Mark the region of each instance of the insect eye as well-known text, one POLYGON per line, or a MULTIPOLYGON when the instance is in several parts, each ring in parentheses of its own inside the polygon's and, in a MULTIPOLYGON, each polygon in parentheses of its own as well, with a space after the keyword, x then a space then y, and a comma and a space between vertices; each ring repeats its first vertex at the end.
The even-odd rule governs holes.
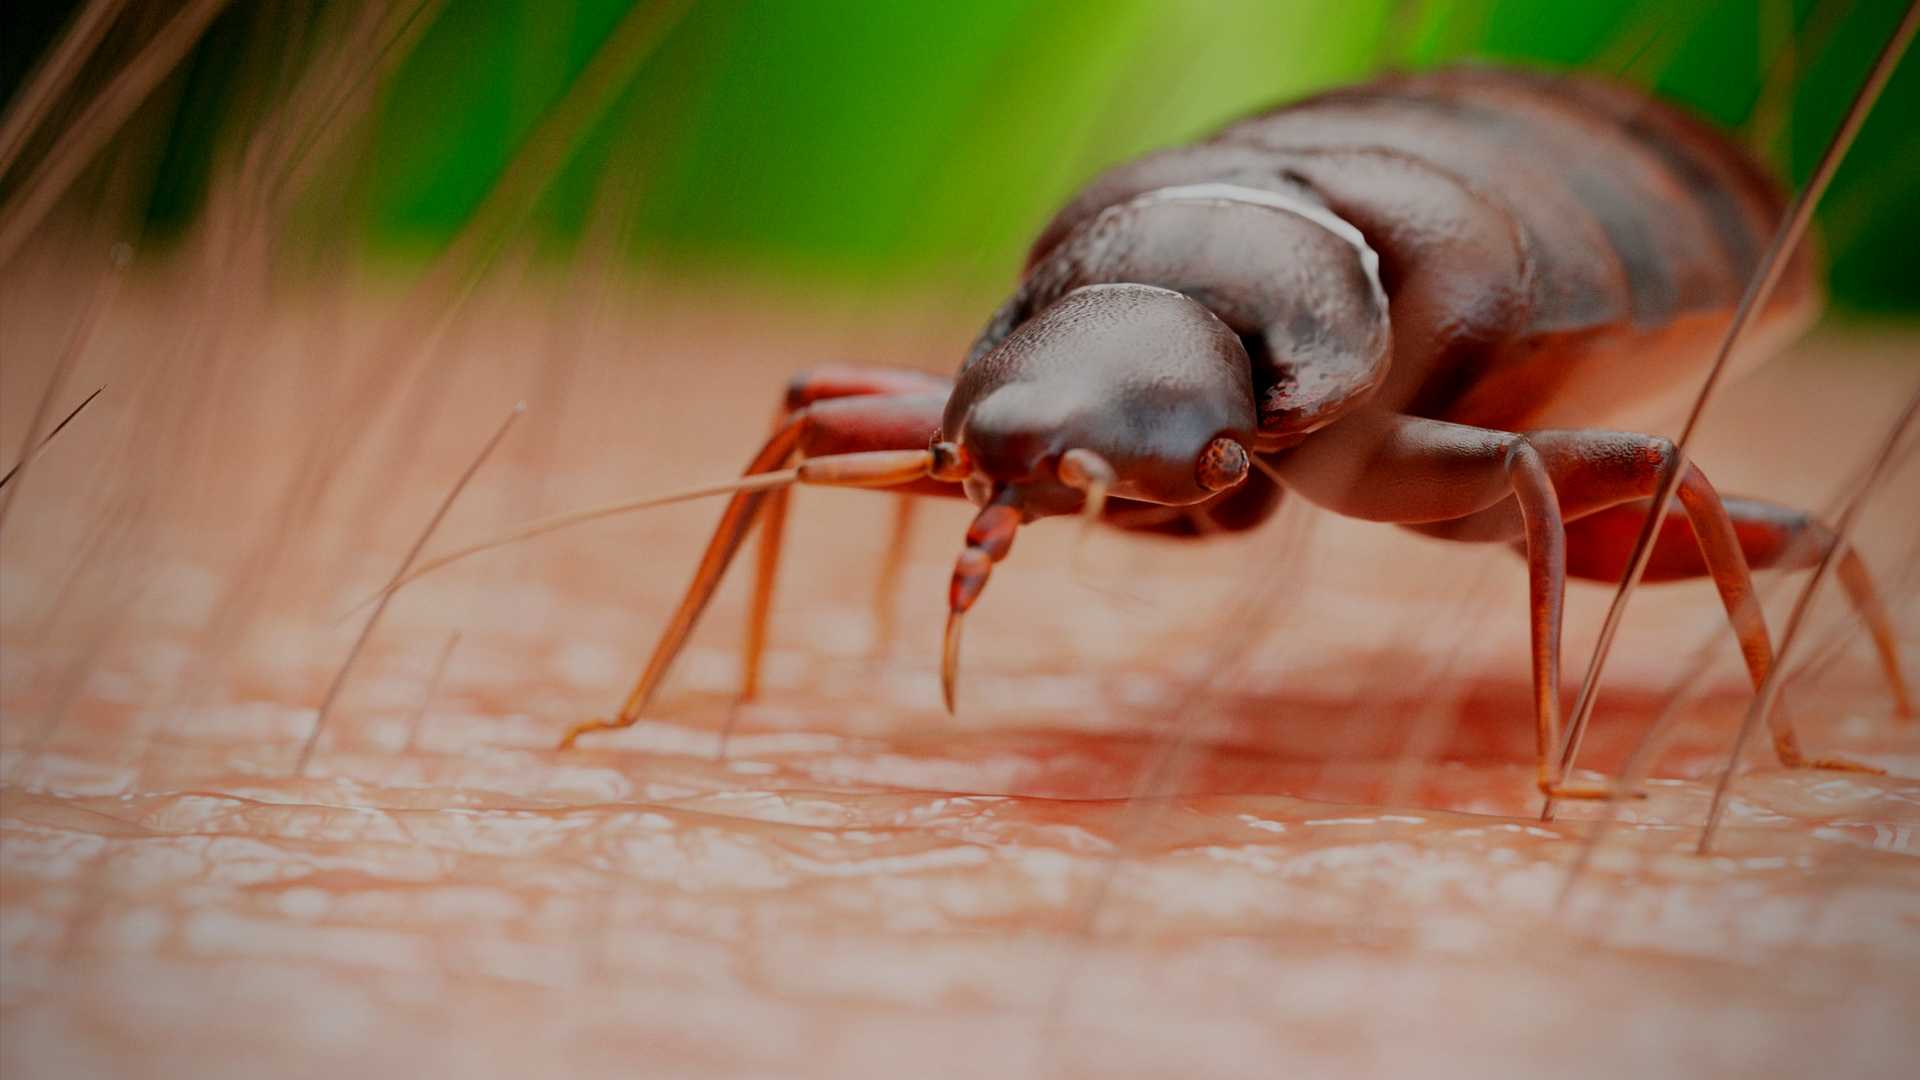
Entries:
POLYGON ((1245 480, 1251 466, 1246 449, 1238 442, 1225 436, 1213 439, 1201 454, 1196 469, 1196 480, 1205 490, 1217 492, 1236 486, 1245 480))

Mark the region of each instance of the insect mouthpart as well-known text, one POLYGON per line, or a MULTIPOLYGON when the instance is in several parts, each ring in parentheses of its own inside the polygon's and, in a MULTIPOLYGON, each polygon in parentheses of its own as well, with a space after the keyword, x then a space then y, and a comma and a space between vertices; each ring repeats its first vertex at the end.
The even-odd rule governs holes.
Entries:
POLYGON ((963 618, 984 589, 994 564, 1002 560, 1010 550, 1014 534, 1024 520, 1064 512, 1063 494, 1080 503, 1079 514, 1089 522, 1098 518, 1117 476, 1112 466, 1092 450, 1072 449, 1060 457, 1053 484, 996 482, 971 467, 964 450, 953 444, 936 441, 933 453, 935 471, 958 472, 963 469, 970 496, 985 504, 966 533, 966 546, 958 557, 949 588, 949 615, 944 634, 942 662, 942 698, 949 714, 955 711, 955 691, 963 618))
POLYGON ((949 714, 955 712, 955 690, 963 619, 984 588, 994 564, 1003 559, 1010 549, 1014 534, 1021 522, 1021 513, 1014 505, 1013 489, 1007 487, 982 510, 967 531, 965 547, 957 560, 949 588, 949 614, 943 639, 942 680, 943 701, 949 714))
MULTIPOLYGON (((1096 452, 1083 448, 1070 449, 1059 457, 1052 484, 1030 481, 1023 483, 993 482, 982 472, 969 469, 964 450, 954 444, 935 441, 933 474, 966 470, 964 480, 976 502, 985 504, 966 534, 966 545, 957 560, 949 588, 949 613, 943 641, 942 670, 943 700, 948 713, 954 713, 959 652, 964 616, 981 594, 995 564, 1005 558, 1020 523, 1039 517, 1071 512, 1069 499, 1079 502, 1077 513, 1088 526, 1097 521, 1120 478, 1113 465, 1096 452)), ((1208 442, 1195 467, 1195 481, 1209 492, 1225 492, 1245 482, 1250 469, 1250 458, 1242 443, 1222 435, 1208 442)))

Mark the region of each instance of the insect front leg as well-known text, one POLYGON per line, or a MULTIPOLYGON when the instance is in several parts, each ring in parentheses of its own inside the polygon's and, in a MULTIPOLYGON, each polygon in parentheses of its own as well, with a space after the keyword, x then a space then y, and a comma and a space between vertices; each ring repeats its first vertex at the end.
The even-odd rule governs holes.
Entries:
MULTIPOLYGON (((791 379, 773 425, 777 433, 795 413, 826 402, 846 398, 914 398, 907 406, 885 406, 893 415, 868 410, 840 416, 828 407, 825 416, 815 416, 802 439, 812 438, 813 445, 802 447, 804 453, 817 454, 847 451, 825 448, 829 442, 854 443, 864 431, 867 444, 852 449, 910 449, 914 447, 880 445, 899 438, 898 425, 918 426, 928 400, 937 396, 942 404, 951 388, 951 379, 918 370, 850 365, 835 365, 812 369, 791 379)), ((740 700, 751 701, 758 699, 790 492, 783 488, 769 493, 762 515, 753 589, 744 649, 740 700)), ((894 598, 911 534, 913 499, 902 497, 896 500, 894 523, 873 599, 878 640, 883 645, 891 639, 894 598)), ((936 427, 939 417, 937 407, 932 416, 936 427)))
MULTIPOLYGON (((796 457, 822 462, 852 458, 878 451, 924 451, 937 427, 945 401, 945 392, 890 393, 891 385, 881 384, 869 396, 827 395, 810 400, 790 389, 787 408, 776 430, 745 470, 747 476, 779 471, 796 457)), ((737 491, 730 499, 687 590, 638 680, 613 719, 588 721, 572 727, 560 743, 564 749, 588 732, 628 727, 636 722, 685 644, 745 538, 775 495, 785 495, 784 489, 737 491)), ((756 683, 778 558, 778 536, 761 552, 751 619, 762 627, 749 630, 747 672, 756 683)), ((809 476, 803 463, 799 482, 891 487, 900 493, 941 494, 958 493, 951 485, 909 475, 809 476)), ((875 369, 882 378, 906 380, 918 374, 875 369)), ((933 377, 920 375, 913 387, 925 388, 933 377)))

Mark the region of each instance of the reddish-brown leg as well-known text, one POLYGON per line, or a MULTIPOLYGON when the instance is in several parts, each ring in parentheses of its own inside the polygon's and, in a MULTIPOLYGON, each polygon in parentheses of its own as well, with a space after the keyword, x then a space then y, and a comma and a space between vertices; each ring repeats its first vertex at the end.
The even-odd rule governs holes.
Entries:
MULTIPOLYGON (((569 749, 580 736, 595 731, 628 727, 636 722, 667 670, 686 641, 766 501, 767 492, 740 492, 731 496, 685 594, 642 673, 614 719, 585 721, 570 728, 560 743, 560 749, 569 749)), ((748 476, 784 468, 797 450, 805 417, 796 414, 783 425, 752 459, 743 474, 748 476)))
POLYGON ((768 639, 771 611, 784 540, 784 532, 790 496, 790 491, 783 489, 770 492, 763 510, 756 556, 755 573, 743 650, 740 698, 743 702, 756 701, 759 695, 762 665, 768 639))
MULTIPOLYGON (((790 492, 783 488, 769 492, 763 505, 756 557, 755 573, 743 650, 743 664, 740 698, 743 702, 758 699, 761 667, 767 641, 773 595, 776 584, 790 492)), ((784 402, 774 418, 773 428, 776 433, 786 426, 793 412, 793 407, 784 402)), ((727 733, 722 736, 723 755, 727 733)))
POLYGON ((1609 794, 1605 785, 1564 783, 1559 764, 1559 682, 1562 610, 1566 569, 1565 531, 1552 477, 1542 454, 1525 436, 1388 413, 1365 413, 1330 427, 1296 450, 1275 457, 1270 464, 1289 487, 1310 500, 1346 516, 1420 526, 1466 520, 1498 506, 1524 539, 1529 568, 1532 674, 1537 744, 1537 785, 1551 797, 1598 798, 1609 794))
MULTIPOLYGON (((1618 518, 1604 515, 1625 505, 1639 507, 1633 528, 1644 518, 1646 500, 1678 458, 1670 441, 1659 437, 1631 433, 1577 430, 1528 432, 1525 438, 1541 452, 1567 520, 1578 525, 1574 530, 1584 541, 1571 560, 1576 574, 1616 581, 1635 539, 1630 534, 1618 548, 1618 518), (1603 555, 1595 548, 1608 545, 1619 554, 1603 555), (1613 573, 1599 574, 1608 562, 1613 573)), ((1746 549, 1778 559, 1779 530, 1764 528, 1766 516, 1748 502, 1744 537, 1722 499, 1697 467, 1685 462, 1676 498, 1686 518, 1684 527, 1675 521, 1664 528, 1685 530, 1667 545, 1657 570, 1664 575, 1686 566, 1691 575, 1713 579, 1740 645, 1754 687, 1762 684, 1773 664, 1772 644, 1751 578, 1746 549), (1690 546, 1692 556, 1678 554, 1690 546)), ((1499 504, 1455 521, 1417 526, 1427 534, 1462 540, 1505 540, 1517 535, 1517 514, 1510 505, 1499 504)), ((1878 771, 1839 759, 1807 759, 1800 749, 1785 709, 1775 709, 1770 717, 1776 753, 1784 765, 1878 771)), ((1863 583, 1870 607, 1878 607, 1871 588, 1856 560, 1850 590, 1863 583)), ((1897 662, 1888 666, 1897 681, 1897 662)))
MULTIPOLYGON (((1835 544, 1833 531, 1806 513, 1761 500, 1727 496, 1723 501, 1748 565, 1754 569, 1801 569, 1815 566, 1835 544)), ((1650 506, 1650 500, 1639 500, 1602 510, 1569 525, 1569 571, 1573 576, 1611 583, 1619 580, 1650 506)), ((1850 548, 1841 551, 1835 568, 1850 603, 1867 628, 1899 717, 1911 719, 1916 711, 1901 665, 1897 639, 1885 606, 1863 560, 1850 548)), ((1701 577, 1710 574, 1687 522, 1669 516, 1658 535, 1644 580, 1652 583, 1701 577)))
POLYGON ((909 496, 896 497, 886 549, 876 579, 873 599, 876 657, 884 657, 893 649, 896 630, 897 597, 914 529, 916 498, 909 496))
MULTIPOLYGON (((937 397, 943 407, 951 380, 915 370, 845 366, 816 369, 791 379, 775 424, 776 430, 798 411, 812 409, 815 415, 803 436, 803 452, 811 455, 875 449, 913 449, 900 443, 921 426, 931 412, 934 427, 938 425, 939 413, 928 408, 937 397), (840 398, 902 398, 906 404, 845 408, 822 405, 840 398)), ((790 492, 783 489, 769 494, 763 511, 743 657, 741 701, 758 699, 790 492)), ((911 500, 902 495, 876 601, 876 619, 884 628, 907 536, 911 500)))
MULTIPOLYGON (((931 376, 875 368, 878 397, 830 397, 809 402, 800 379, 788 391, 789 414, 743 472, 747 475, 780 470, 795 456, 820 456, 886 449, 907 450, 925 448, 938 425, 945 392, 887 395, 889 381, 921 387, 937 381, 931 376)), ((570 728, 560 744, 564 750, 588 732, 628 727, 636 722, 695 627, 751 527, 776 492, 754 491, 732 495, 683 598, 615 719, 587 721, 570 728)), ((753 621, 762 623, 771 605, 772 565, 777 563, 778 537, 760 559, 762 570, 753 608, 753 621)), ((760 650, 765 640, 763 628, 750 631, 748 668, 756 682, 760 650)), ((946 494, 947 486, 929 481, 899 486, 896 490, 946 494)), ((843 385, 850 369, 832 369, 836 387, 843 385)))

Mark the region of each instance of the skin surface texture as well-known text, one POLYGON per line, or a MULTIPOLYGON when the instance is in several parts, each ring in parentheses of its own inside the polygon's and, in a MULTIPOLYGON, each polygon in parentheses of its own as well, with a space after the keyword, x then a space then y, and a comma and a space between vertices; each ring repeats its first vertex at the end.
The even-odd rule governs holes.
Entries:
MULTIPOLYGON (((1186 544, 1045 520, 1025 529, 975 611, 962 710, 944 714, 936 674, 954 547, 974 509, 931 498, 885 611, 872 605, 893 499, 864 491, 796 490, 758 704, 736 707, 751 574, 728 584, 640 724, 556 753, 558 734, 616 700, 669 616, 721 507, 711 500, 606 521, 470 560, 398 592, 342 685, 304 777, 292 769, 366 611, 457 476, 516 400, 529 410, 450 510, 429 555, 549 513, 729 477, 763 440, 784 379, 821 361, 902 363, 941 373, 968 332, 961 303, 840 314, 772 295, 518 283, 424 304, 348 289, 273 296, 191 271, 132 279, 99 310, 67 385, 110 388, 23 477, 0 544, 0 1070, 11 1076, 1251 1075, 1904 1076, 1920 1050, 1920 728, 1895 722, 1870 648, 1838 598, 1825 598, 1786 703, 1807 741, 1889 770, 1888 776, 1781 770, 1756 745, 1712 857, 1691 854, 1713 780, 1745 703, 1745 677, 1710 583, 1651 587, 1630 614, 1583 762, 1610 775, 1672 706, 1646 800, 1623 807, 1564 906, 1560 893, 1605 807, 1571 804, 1554 824, 1538 823, 1523 576, 1503 545, 1449 543, 1339 518, 1291 498, 1261 527, 1186 544)), ((1824 333, 1725 395, 1696 452, 1721 486, 1829 511, 1914 382, 1911 335, 1824 333)), ((53 260, 0 283, 0 444, 9 453, 93 293, 53 260)), ((1907 456, 1857 538, 1913 654, 1920 472, 1907 456)), ((1568 655, 1584 657, 1607 593, 1577 585, 1568 594, 1568 655)), ((1775 627, 1802 574, 1761 575, 1775 627)))

